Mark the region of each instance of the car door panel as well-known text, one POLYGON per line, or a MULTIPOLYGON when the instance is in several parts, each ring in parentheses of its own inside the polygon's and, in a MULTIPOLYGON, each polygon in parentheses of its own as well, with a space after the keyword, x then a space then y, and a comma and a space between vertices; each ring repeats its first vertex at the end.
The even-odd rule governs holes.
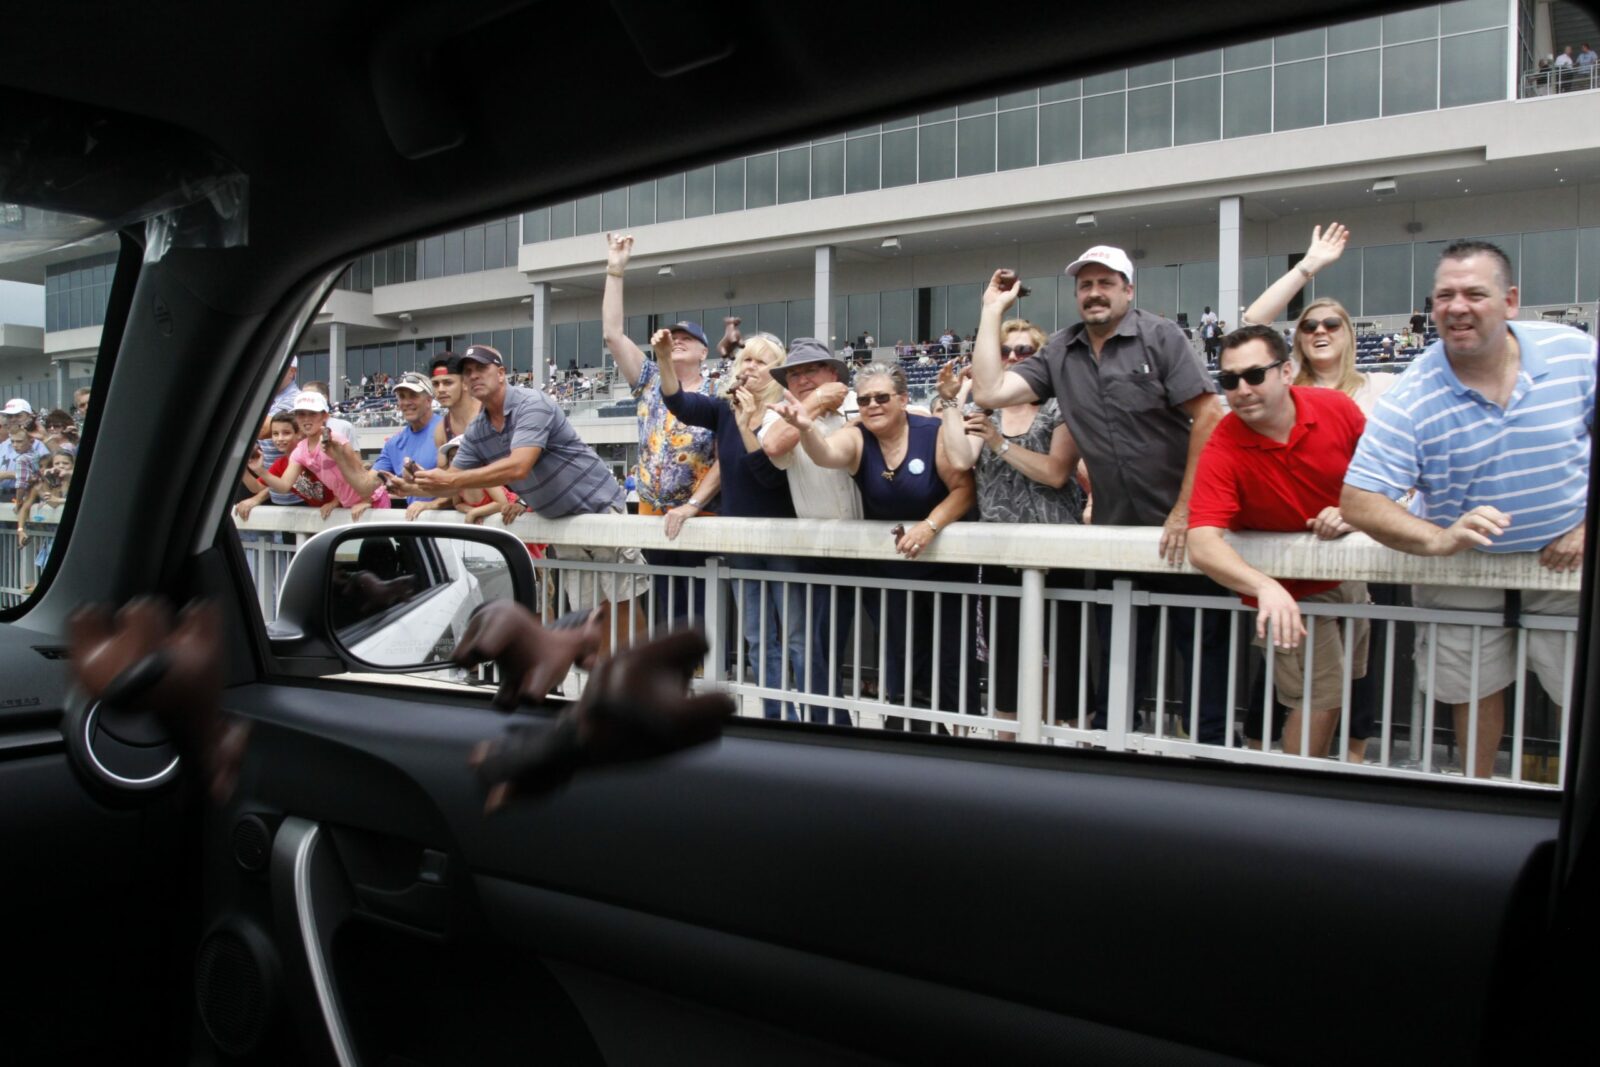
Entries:
MULTIPOLYGON (((473 744, 505 728, 507 720, 474 696, 303 683, 238 687, 229 704, 256 722, 257 737, 238 802, 324 824, 446 854, 453 895, 442 935, 446 957, 460 945, 508 947, 543 967, 568 966, 699 1006, 834 1046, 885 1057, 936 1058, 953 1050, 1144 1059, 1204 1050, 1249 1059, 1337 1062, 1373 1053, 1372 1027, 1325 1029, 1325 1019, 1365 1014, 1378 983, 1386 1003, 1447 1002, 1486 1015, 1509 926, 1543 905, 1524 885, 1548 864, 1557 807, 1551 798, 1492 798, 1465 788, 1420 788, 1231 766, 1148 766, 1127 759, 733 722, 721 744, 646 767, 601 770, 488 819, 466 758, 473 744), (1261 1026, 1240 1029, 1238 1012, 1259 1012, 1261 1026)), ((1476 1055, 1482 1029, 1413 1019, 1378 1025, 1385 1056, 1476 1055)), ((591 1029, 606 1012, 583 1011, 591 1029)), ((590 981, 577 1005, 596 1000, 590 981)))

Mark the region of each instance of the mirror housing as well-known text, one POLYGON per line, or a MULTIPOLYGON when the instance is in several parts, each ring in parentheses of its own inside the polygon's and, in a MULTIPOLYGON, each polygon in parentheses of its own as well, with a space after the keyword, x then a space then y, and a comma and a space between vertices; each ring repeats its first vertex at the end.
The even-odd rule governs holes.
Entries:
POLYGON ((278 620, 266 626, 271 648, 283 672, 312 678, 344 672, 403 673, 448 667, 448 653, 472 609, 491 599, 512 598, 531 609, 536 608, 534 570, 526 546, 508 531, 467 524, 397 522, 364 522, 323 531, 304 543, 291 561, 280 595, 278 620))

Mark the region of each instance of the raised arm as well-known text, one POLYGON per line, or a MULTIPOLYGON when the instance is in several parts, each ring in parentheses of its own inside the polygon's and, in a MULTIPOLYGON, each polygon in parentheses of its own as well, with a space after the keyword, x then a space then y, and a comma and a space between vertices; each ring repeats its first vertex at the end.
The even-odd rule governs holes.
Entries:
POLYGON ((1331 222, 1325 233, 1320 226, 1314 227, 1311 242, 1303 258, 1262 293, 1245 311, 1242 318, 1244 323, 1269 325, 1285 313, 1290 303, 1316 273, 1340 258, 1349 237, 1349 229, 1336 222, 1331 222))
POLYGON ((646 355, 626 334, 623 295, 623 277, 631 254, 634 238, 630 235, 608 233, 607 238, 608 248, 605 285, 602 303, 602 323, 603 341, 630 387, 638 386, 646 355))
MULTIPOLYGON (((330 433, 326 447, 328 453, 348 483, 363 498, 370 498, 383 483, 382 479, 373 471, 366 468, 353 444, 335 440, 330 433)), ((398 476, 404 472, 390 472, 398 476)))
POLYGON ((982 297, 982 309, 972 357, 973 401, 984 407, 999 408, 1021 403, 1033 403, 1040 399, 1027 381, 1014 371, 1005 370, 1000 354, 1000 327, 1007 313, 1015 304, 1019 296, 1020 284, 1014 272, 1004 269, 996 271, 982 297))
MULTIPOLYGON (((780 418, 765 427, 759 435, 763 451, 771 458, 776 459, 787 455, 799 445, 800 435, 792 424, 780 418)), ((848 387, 841 382, 829 382, 819 386, 803 401, 806 412, 814 420, 820 416, 838 410, 848 395, 848 387)))
POLYGON ((672 338, 670 330, 659 329, 652 334, 651 343, 660 376, 660 387, 663 398, 669 397, 679 392, 680 385, 672 359, 672 338))

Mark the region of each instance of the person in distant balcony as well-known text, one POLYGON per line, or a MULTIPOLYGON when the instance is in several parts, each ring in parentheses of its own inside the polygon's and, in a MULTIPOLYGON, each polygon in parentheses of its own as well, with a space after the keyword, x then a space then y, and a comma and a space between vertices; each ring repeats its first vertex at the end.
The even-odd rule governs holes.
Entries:
MULTIPOLYGON (((1596 340, 1579 330, 1554 323, 1515 320, 1520 306, 1513 267, 1502 249, 1487 241, 1461 240, 1444 248, 1433 279, 1433 312, 1440 337, 1419 356, 1375 407, 1345 478, 1340 507, 1344 520, 1391 548, 1419 555, 1450 556, 1472 549, 1494 553, 1537 553, 1541 566, 1556 571, 1579 570, 1583 562, 1596 382, 1596 340), (1409 509, 1400 502, 1413 488, 1418 491, 1409 509)), ((1464 771, 1469 776, 1490 777, 1504 728, 1504 690, 1515 678, 1518 634, 1515 628, 1439 625, 1435 640, 1426 626, 1418 626, 1416 663, 1436 662, 1434 698, 1451 704, 1464 771), (1478 728, 1471 734, 1474 693, 1478 728)), ((1578 593, 1418 586, 1412 592, 1417 608, 1478 611, 1513 618, 1523 611, 1544 615, 1577 615, 1578 593)), ((1566 705, 1572 669, 1560 631, 1525 630, 1527 662, 1554 703, 1566 705)))
POLYGON ((1239 594, 1246 605, 1257 608, 1255 644, 1273 643, 1272 674, 1276 701, 1291 709, 1282 734, 1285 753, 1326 757, 1342 710, 1347 654, 1351 679, 1366 675, 1369 622, 1355 620, 1351 649, 1343 647, 1343 619, 1316 616, 1309 625, 1300 613, 1300 603, 1368 604, 1366 583, 1275 579, 1248 564, 1222 536, 1225 531, 1255 530, 1298 533, 1310 530, 1327 541, 1352 532, 1337 508, 1344 477, 1366 422, 1358 406, 1342 391, 1293 385, 1295 368, 1281 336, 1269 325, 1247 325, 1227 334, 1221 351, 1219 382, 1231 408, 1202 450, 1189 514, 1191 562, 1213 580, 1239 594), (1308 648, 1312 656, 1312 693, 1303 691, 1308 648))

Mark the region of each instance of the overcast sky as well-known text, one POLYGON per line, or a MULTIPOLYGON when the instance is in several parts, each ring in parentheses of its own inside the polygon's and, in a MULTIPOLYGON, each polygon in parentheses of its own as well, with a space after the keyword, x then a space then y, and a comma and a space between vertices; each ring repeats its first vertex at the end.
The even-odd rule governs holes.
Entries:
POLYGON ((44 321, 44 286, 0 280, 0 323, 23 325, 42 326, 44 321))

